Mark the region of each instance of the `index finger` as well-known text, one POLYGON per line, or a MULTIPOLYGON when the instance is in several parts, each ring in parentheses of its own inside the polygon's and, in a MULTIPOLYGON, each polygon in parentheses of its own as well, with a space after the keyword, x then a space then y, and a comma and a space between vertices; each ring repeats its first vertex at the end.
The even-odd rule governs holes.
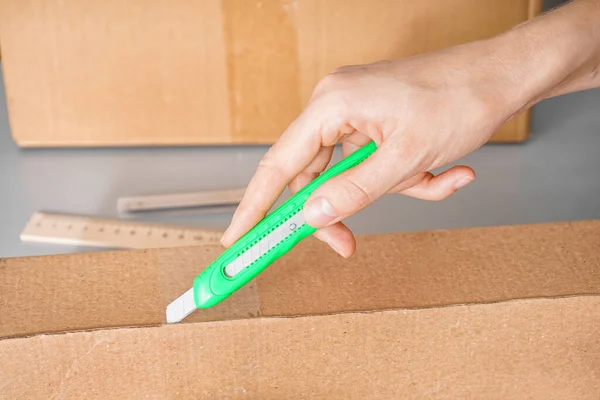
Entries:
POLYGON ((322 146, 319 131, 319 124, 316 119, 308 117, 305 111, 301 116, 292 123, 276 143, 272 146, 261 160, 255 173, 248 185, 245 193, 233 217, 230 225, 222 237, 221 242, 225 247, 230 245, 259 222, 267 213, 291 181, 308 166, 317 155, 322 146))

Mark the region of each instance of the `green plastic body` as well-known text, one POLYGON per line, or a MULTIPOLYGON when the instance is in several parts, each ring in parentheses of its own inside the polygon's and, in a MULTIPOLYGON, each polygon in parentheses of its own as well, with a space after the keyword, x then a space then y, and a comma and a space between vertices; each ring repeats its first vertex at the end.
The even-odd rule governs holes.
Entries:
POLYGON ((194 279, 194 299, 197 308, 210 308, 221 302, 254 278, 266 268, 293 248, 296 244, 317 230, 305 223, 300 226, 275 246, 270 249, 247 267, 232 277, 228 277, 224 272, 224 268, 235 259, 291 217, 302 210, 307 199, 319 186, 329 179, 359 164, 372 154, 376 149, 376 145, 373 141, 354 152, 331 167, 269 214, 260 222, 224 252, 199 275, 194 279))

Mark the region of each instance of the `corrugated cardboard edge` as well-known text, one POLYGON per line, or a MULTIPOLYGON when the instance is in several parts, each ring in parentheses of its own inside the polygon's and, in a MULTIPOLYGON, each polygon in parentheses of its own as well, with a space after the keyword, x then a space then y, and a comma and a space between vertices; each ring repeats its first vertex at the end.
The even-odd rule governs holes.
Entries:
MULTIPOLYGON (((306 240, 264 272, 252 283, 212 309, 195 311, 185 323, 277 317, 287 317, 367 312, 378 310, 431 308, 450 305, 492 303, 520 299, 600 294, 600 221, 577 222, 379 235, 359 236, 357 253, 348 260, 342 259, 315 238, 306 240)), ((0 338, 96 329, 165 324, 165 306, 190 287, 196 275, 220 253, 220 247, 208 246, 6 259, 0 259, 0 338)))
POLYGON ((168 296, 189 285, 188 276, 218 253, 218 247, 168 249, 6 259, 0 259, 0 337, 0 398, 191 398, 434 399, 596 399, 600 394, 600 221, 573 222, 366 236, 359 237, 359 250, 354 258, 344 261, 315 239, 305 242, 258 278, 261 316, 240 314, 233 319, 162 325, 158 320, 168 296), (6 338, 7 329, 21 328, 20 337, 6 338), (54 334, 39 334, 52 326, 63 328, 54 334), (155 279, 141 280, 155 270, 155 279), (75 329, 87 323, 90 329, 75 329))
POLYGON ((524 300, 491 305, 456 306, 438 309, 381 311, 367 314, 324 315, 316 317, 261 319, 76 333, 0 341, 0 372, 2 393, 9 398, 213 398, 410 399, 542 399, 546 400, 595 399, 600 395, 600 339, 598 335, 600 298, 579 297, 553 300, 524 300))

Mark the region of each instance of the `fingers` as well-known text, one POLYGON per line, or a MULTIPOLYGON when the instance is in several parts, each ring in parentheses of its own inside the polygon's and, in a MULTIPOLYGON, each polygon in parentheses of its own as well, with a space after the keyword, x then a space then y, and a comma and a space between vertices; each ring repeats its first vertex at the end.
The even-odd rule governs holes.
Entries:
POLYGON ((459 189, 471 183, 475 178, 475 172, 470 168, 466 166, 456 166, 436 176, 429 172, 422 173, 409 180, 398 185, 389 191, 393 193, 397 193, 424 200, 436 201, 445 199, 454 193, 459 189))
POLYGON ((314 235, 316 237, 330 246, 336 253, 345 258, 349 257, 356 251, 356 241, 354 236, 350 229, 341 222, 338 222, 330 226, 317 230, 314 235))
POLYGON ((333 224, 360 210, 370 204, 406 178, 412 172, 413 166, 407 163, 403 165, 399 162, 400 158, 398 152, 399 146, 396 146, 389 140, 382 144, 373 154, 359 165, 326 182, 317 189, 308 199, 304 209, 306 221, 310 225, 316 228, 322 228, 333 224))
MULTIPOLYGON (((326 243, 341 256, 346 258, 352 255, 356 248, 355 238, 350 229, 340 222, 331 226, 317 230, 314 234, 315 237, 326 243)), ((290 192, 295 193, 314 179, 326 168, 333 151, 333 147, 323 147, 319 154, 306 170, 297 176, 290 184, 290 192)))
POLYGON ((290 182, 289 186, 292 193, 295 193, 314 179, 325 170, 331 159, 334 150, 334 146, 328 146, 320 149, 315 157, 309 164, 304 171, 299 174, 290 182))
POLYGON ((322 146, 332 146, 344 135, 354 133, 354 128, 346 123, 339 105, 339 98, 335 96, 323 96, 323 98, 310 103, 300 116, 292 123, 280 138, 269 150, 260 162, 256 172, 250 182, 228 228, 221 239, 221 243, 227 247, 258 223, 267 213, 281 194, 287 185, 313 161, 318 154, 322 146))
POLYGON ((344 158, 368 143, 373 139, 359 132, 355 132, 347 137, 342 144, 342 157, 344 158))
POLYGON ((314 160, 321 148, 321 143, 316 127, 302 115, 294 121, 282 136, 269 150, 260 162, 257 170, 248 185, 245 193, 236 211, 228 228, 221 239, 223 246, 228 247, 259 222, 270 209, 288 184, 314 160))

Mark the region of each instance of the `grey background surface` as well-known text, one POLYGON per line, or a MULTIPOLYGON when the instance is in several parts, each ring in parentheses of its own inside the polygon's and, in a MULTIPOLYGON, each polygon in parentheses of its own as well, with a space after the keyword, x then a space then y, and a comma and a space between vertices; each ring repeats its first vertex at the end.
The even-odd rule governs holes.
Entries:
MULTIPOLYGON (((515 145, 489 144, 459 161, 474 168, 477 174, 475 182, 448 199, 440 202, 426 202, 396 195, 386 196, 372 206, 346 221, 356 234, 410 231, 600 218, 600 90, 592 90, 547 100, 535 107, 532 120, 532 137, 527 143, 515 145)), ((116 202, 119 196, 238 187, 246 185, 267 147, 158 148, 100 149, 18 149, 10 135, 3 85, 0 100, 0 257, 24 256, 100 250, 70 246, 21 243, 19 235, 32 213, 40 210, 98 215, 105 217, 117 217, 116 202)), ((230 213, 214 215, 191 214, 146 216, 144 220, 225 229, 231 217, 230 213)), ((546 8, 557 5, 558 1, 546 1, 546 8)))

